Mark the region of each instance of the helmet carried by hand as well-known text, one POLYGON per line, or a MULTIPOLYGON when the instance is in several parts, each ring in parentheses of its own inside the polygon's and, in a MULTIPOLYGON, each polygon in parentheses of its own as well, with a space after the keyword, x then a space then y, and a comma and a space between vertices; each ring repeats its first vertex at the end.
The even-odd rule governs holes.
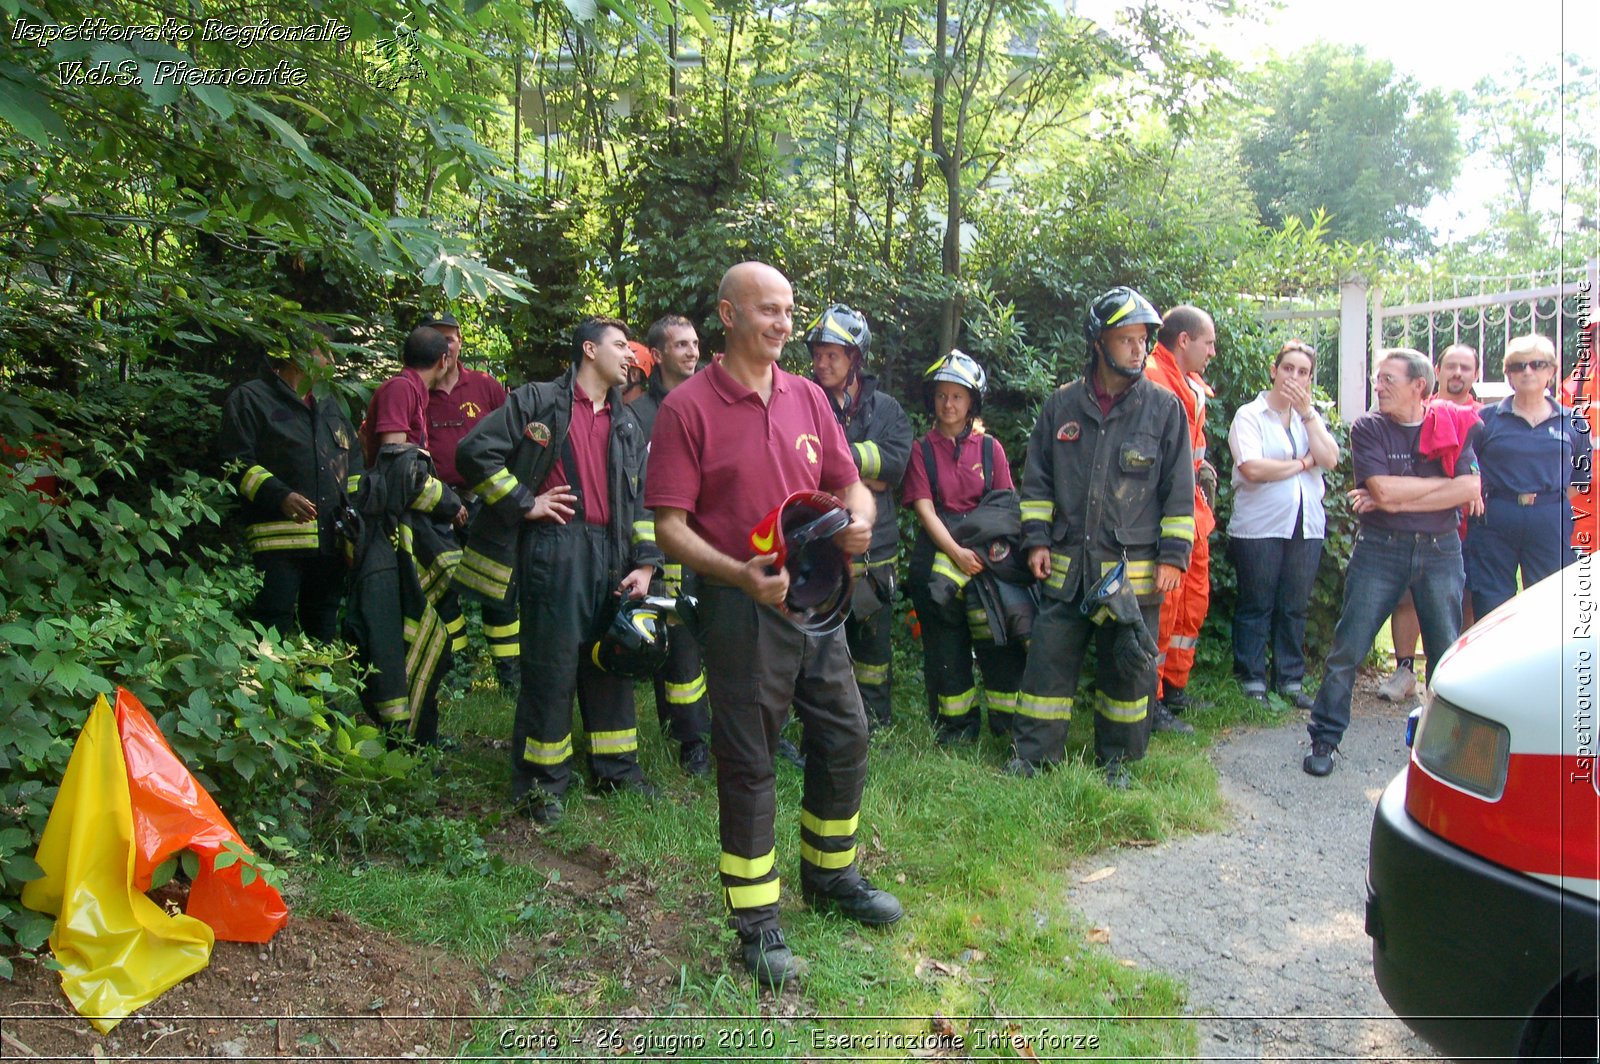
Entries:
POLYGON ((788 592, 778 611, 807 634, 823 634, 840 625, 850 609, 853 581, 851 558, 831 540, 850 524, 850 514, 834 496, 820 491, 798 491, 789 496, 754 528, 750 535, 750 545, 757 555, 776 554, 775 567, 787 570, 790 580, 788 592))
POLYGON ((616 603, 613 615, 600 638, 588 649, 591 661, 604 672, 634 679, 650 679, 665 662, 668 654, 667 633, 667 613, 658 600, 625 598, 616 603))

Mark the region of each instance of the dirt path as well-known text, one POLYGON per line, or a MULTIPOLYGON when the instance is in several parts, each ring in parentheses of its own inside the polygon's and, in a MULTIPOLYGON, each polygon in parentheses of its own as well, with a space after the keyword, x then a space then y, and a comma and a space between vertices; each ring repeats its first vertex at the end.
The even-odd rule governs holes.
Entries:
POLYGON ((1382 789, 1405 764, 1404 710, 1376 700, 1370 679, 1359 684, 1353 718, 1331 776, 1319 781, 1299 769, 1307 744, 1303 711, 1279 727, 1238 730, 1220 740, 1211 753, 1235 816, 1233 826, 1221 833, 1185 838, 1151 849, 1126 849, 1100 855, 1077 869, 1069 896, 1093 923, 1110 931, 1110 949, 1139 965, 1169 972, 1187 981, 1200 1030, 1200 1059, 1432 1060, 1437 1057, 1392 1014, 1371 979, 1370 942, 1363 930, 1368 836, 1373 812, 1382 789), (1116 872, 1087 884, 1080 880, 1110 865, 1116 872))

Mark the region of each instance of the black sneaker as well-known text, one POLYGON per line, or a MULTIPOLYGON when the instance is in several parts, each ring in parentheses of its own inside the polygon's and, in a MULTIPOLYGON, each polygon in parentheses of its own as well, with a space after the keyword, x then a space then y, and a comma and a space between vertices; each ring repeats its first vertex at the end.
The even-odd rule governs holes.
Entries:
POLYGON ((703 741, 685 742, 680 749, 679 760, 680 766, 686 775, 693 777, 699 777, 707 775, 710 769, 710 758, 708 744, 703 741))
POLYGON ((980 733, 980 721, 974 719, 969 722, 958 726, 947 726, 942 723, 936 728, 935 739, 936 745, 945 746, 961 743, 975 742, 978 738, 980 733))
POLYGON ((1175 717, 1167 704, 1156 700, 1151 711, 1151 727, 1153 732, 1168 732, 1177 734, 1190 735, 1195 734, 1195 729, 1187 723, 1175 717))
POLYGON ((1324 741, 1318 740, 1313 742, 1311 752, 1306 755, 1302 764, 1303 772, 1318 777, 1325 777, 1332 773, 1333 767, 1332 755, 1337 749, 1337 745, 1324 741))
POLYGON ((780 737, 776 746, 776 756, 803 770, 806 765, 806 757, 795 745, 792 741, 784 737, 780 737))
POLYGON ((904 915, 903 906, 893 894, 873 887, 865 877, 858 877, 853 884, 841 891, 827 892, 812 888, 802 882, 802 894, 806 902, 817 912, 834 911, 861 924, 869 926, 886 926, 899 921, 904 915))
POLYGON ((774 927, 763 930, 755 937, 744 941, 742 945, 742 959, 747 970, 756 978, 757 982, 776 991, 782 990, 785 984, 798 981, 805 971, 805 962, 800 958, 796 957, 786 944, 780 928, 774 927))
POLYGON ((1310 710, 1314 704, 1314 700, 1302 688, 1282 688, 1278 693, 1298 710, 1310 710))

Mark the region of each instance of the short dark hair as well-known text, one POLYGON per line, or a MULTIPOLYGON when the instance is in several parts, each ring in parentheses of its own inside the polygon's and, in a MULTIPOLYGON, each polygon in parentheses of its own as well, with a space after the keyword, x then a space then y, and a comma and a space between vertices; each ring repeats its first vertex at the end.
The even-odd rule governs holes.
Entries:
POLYGON ((572 360, 575 364, 582 361, 584 353, 584 344, 592 342, 598 343, 607 329, 618 329, 625 339, 631 339, 627 325, 619 319, 611 317, 594 316, 585 320, 577 326, 573 333, 572 360))
POLYGON ((1298 338, 1292 338, 1284 342, 1274 359, 1273 364, 1275 370, 1288 354, 1297 353, 1305 355, 1308 359, 1314 372, 1318 351, 1310 344, 1298 338))
POLYGON ((1207 313, 1194 306, 1185 304, 1171 308, 1165 315, 1157 333, 1157 341, 1169 348, 1175 343, 1180 335, 1184 333, 1196 334, 1207 321, 1207 313))
POLYGON ((1453 353, 1464 352, 1471 356, 1475 372, 1480 368, 1480 361, 1478 351, 1468 344, 1458 343, 1452 343, 1443 349, 1439 354, 1435 364, 1436 368, 1440 368, 1445 357, 1453 353))
POLYGON ((668 314, 659 318, 649 326, 645 341, 646 346, 653 349, 661 350, 666 341, 668 331, 672 329, 686 327, 693 329, 693 323, 687 318, 681 315, 668 314))
POLYGON ((408 368, 420 369, 430 369, 437 365, 449 350, 450 343, 443 334, 428 326, 418 326, 408 334, 403 349, 403 365, 408 368))

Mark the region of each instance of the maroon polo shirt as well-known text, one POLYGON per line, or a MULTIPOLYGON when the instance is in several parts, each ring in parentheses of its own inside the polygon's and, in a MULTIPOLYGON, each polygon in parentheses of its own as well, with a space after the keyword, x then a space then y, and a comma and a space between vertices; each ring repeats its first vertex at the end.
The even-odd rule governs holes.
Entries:
MULTIPOLYGON (((964 515, 976 508, 983 494, 982 457, 982 435, 975 433, 961 441, 958 461, 955 442, 932 430, 925 438, 932 442, 937 478, 944 512, 964 515)), ((909 507, 920 498, 935 501, 936 510, 940 508, 940 500, 934 500, 924 462, 922 445, 919 441, 913 445, 902 487, 902 503, 909 507)), ((1014 489, 1014 484, 1006 454, 998 438, 994 438, 993 447, 992 489, 1014 489)))
POLYGON ((860 479, 844 437, 823 390, 814 383, 773 366, 773 388, 769 403, 734 379, 718 362, 671 391, 663 400, 652 435, 644 504, 651 509, 666 507, 687 510, 690 527, 716 549, 740 561, 753 557, 748 534, 793 491, 822 489, 836 494, 860 479))
POLYGON ((373 393, 360 431, 366 463, 371 466, 376 460, 378 436, 397 431, 405 434, 406 441, 426 449, 429 445, 427 418, 429 392, 418 370, 407 367, 397 376, 387 380, 373 393))
POLYGON ((577 467, 575 480, 570 477, 565 460, 566 447, 539 489, 540 495, 564 484, 581 492, 583 518, 587 523, 605 526, 609 519, 609 500, 607 466, 612 417, 609 403, 603 403, 597 412, 593 407, 592 402, 578 383, 574 379, 572 411, 567 440, 577 467))
POLYGON ((450 390, 434 389, 429 392, 427 415, 429 447, 440 479, 455 488, 470 488, 459 475, 456 466, 456 454, 459 443, 482 418, 505 403, 508 394, 500 382, 488 373, 462 368, 455 387, 450 390))

